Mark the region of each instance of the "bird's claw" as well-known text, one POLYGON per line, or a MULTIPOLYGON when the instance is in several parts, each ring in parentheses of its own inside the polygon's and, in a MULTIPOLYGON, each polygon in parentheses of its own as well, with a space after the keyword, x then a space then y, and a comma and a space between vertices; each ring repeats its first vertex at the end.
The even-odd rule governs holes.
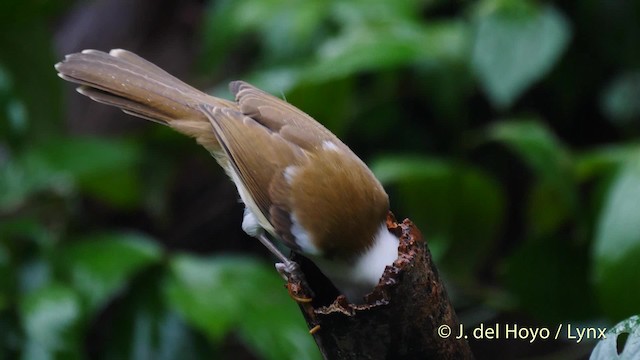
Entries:
POLYGON ((275 265, 276 269, 287 283, 286 287, 287 287, 290 297, 299 303, 310 303, 313 298, 306 295, 312 293, 301 270, 299 264, 293 261, 289 261, 286 263, 276 263, 275 265))

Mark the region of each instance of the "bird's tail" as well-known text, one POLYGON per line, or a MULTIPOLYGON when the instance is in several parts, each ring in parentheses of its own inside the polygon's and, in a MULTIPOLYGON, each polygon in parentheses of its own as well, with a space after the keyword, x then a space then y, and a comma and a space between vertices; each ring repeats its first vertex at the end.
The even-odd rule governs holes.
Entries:
POLYGON ((201 111, 199 105, 205 103, 219 107, 236 107, 235 103, 210 96, 190 86, 148 61, 131 52, 120 49, 115 49, 107 53, 95 50, 85 50, 80 53, 67 55, 63 61, 55 65, 58 75, 65 80, 79 84, 78 92, 98 102, 121 108, 125 113, 170 126, 180 132, 195 138, 210 151, 216 151, 219 147, 209 121, 201 111))

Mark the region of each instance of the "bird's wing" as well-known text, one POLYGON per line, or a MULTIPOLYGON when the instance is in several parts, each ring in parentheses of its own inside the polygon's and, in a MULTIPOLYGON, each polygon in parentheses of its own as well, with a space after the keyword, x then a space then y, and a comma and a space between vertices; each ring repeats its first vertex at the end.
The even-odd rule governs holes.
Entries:
POLYGON ((268 230, 272 229, 279 238, 289 247, 295 250, 300 249, 291 233, 291 221, 290 217, 291 207, 291 193, 287 176, 287 167, 292 166, 299 166, 308 162, 308 157, 305 151, 283 137, 279 132, 271 130, 255 120, 234 109, 224 108, 203 104, 200 109, 209 119, 223 151, 228 156, 228 167, 227 172, 233 179, 246 206, 257 216, 262 227, 268 230))
POLYGON ((278 133, 285 139, 306 150, 317 149, 321 147, 328 141, 342 148, 349 149, 335 135, 307 114, 290 104, 243 81, 235 81, 230 84, 230 89, 236 98, 241 112, 267 128, 278 133))

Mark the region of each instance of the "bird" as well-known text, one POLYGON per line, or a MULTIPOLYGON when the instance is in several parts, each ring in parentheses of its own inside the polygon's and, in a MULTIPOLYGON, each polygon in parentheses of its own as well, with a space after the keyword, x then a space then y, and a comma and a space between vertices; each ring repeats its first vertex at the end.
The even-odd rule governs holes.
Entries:
POLYGON ((228 87, 236 100, 227 100, 209 95, 185 83, 154 64, 128 50, 114 49, 109 51, 86 50, 68 55, 54 66, 60 78, 79 85, 77 91, 95 101, 122 109, 125 113, 164 125, 193 138, 212 155, 235 185, 245 207, 242 222, 243 231, 260 241, 279 261, 275 266, 285 279, 299 267, 273 243, 279 242, 289 249, 311 260, 349 302, 360 304, 378 283, 386 267, 391 265, 398 256, 399 238, 387 229, 386 220, 389 210, 389 197, 368 166, 328 129, 298 108, 243 81, 232 81, 228 87))

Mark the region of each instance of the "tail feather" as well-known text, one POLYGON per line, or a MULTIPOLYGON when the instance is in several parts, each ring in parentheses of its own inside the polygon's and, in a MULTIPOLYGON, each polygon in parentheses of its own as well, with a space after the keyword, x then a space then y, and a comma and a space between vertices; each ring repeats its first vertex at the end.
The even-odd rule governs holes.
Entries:
POLYGON ((124 112, 131 115, 155 122, 165 125, 169 125, 173 119, 164 113, 157 111, 153 108, 128 99, 128 98, 118 96, 103 90, 93 87, 84 85, 77 88, 77 91, 81 94, 86 96, 97 102, 118 107, 124 112))
POLYGON ((148 61, 126 50, 116 49, 107 53, 95 50, 88 50, 66 56, 65 60, 55 65, 60 77, 68 81, 79 84, 78 92, 98 102, 121 108, 125 113, 170 126, 178 131, 195 138, 210 151, 214 152, 220 149, 208 119, 199 109, 198 104, 207 103, 217 107, 238 107, 235 103, 210 96, 190 86, 148 61))

